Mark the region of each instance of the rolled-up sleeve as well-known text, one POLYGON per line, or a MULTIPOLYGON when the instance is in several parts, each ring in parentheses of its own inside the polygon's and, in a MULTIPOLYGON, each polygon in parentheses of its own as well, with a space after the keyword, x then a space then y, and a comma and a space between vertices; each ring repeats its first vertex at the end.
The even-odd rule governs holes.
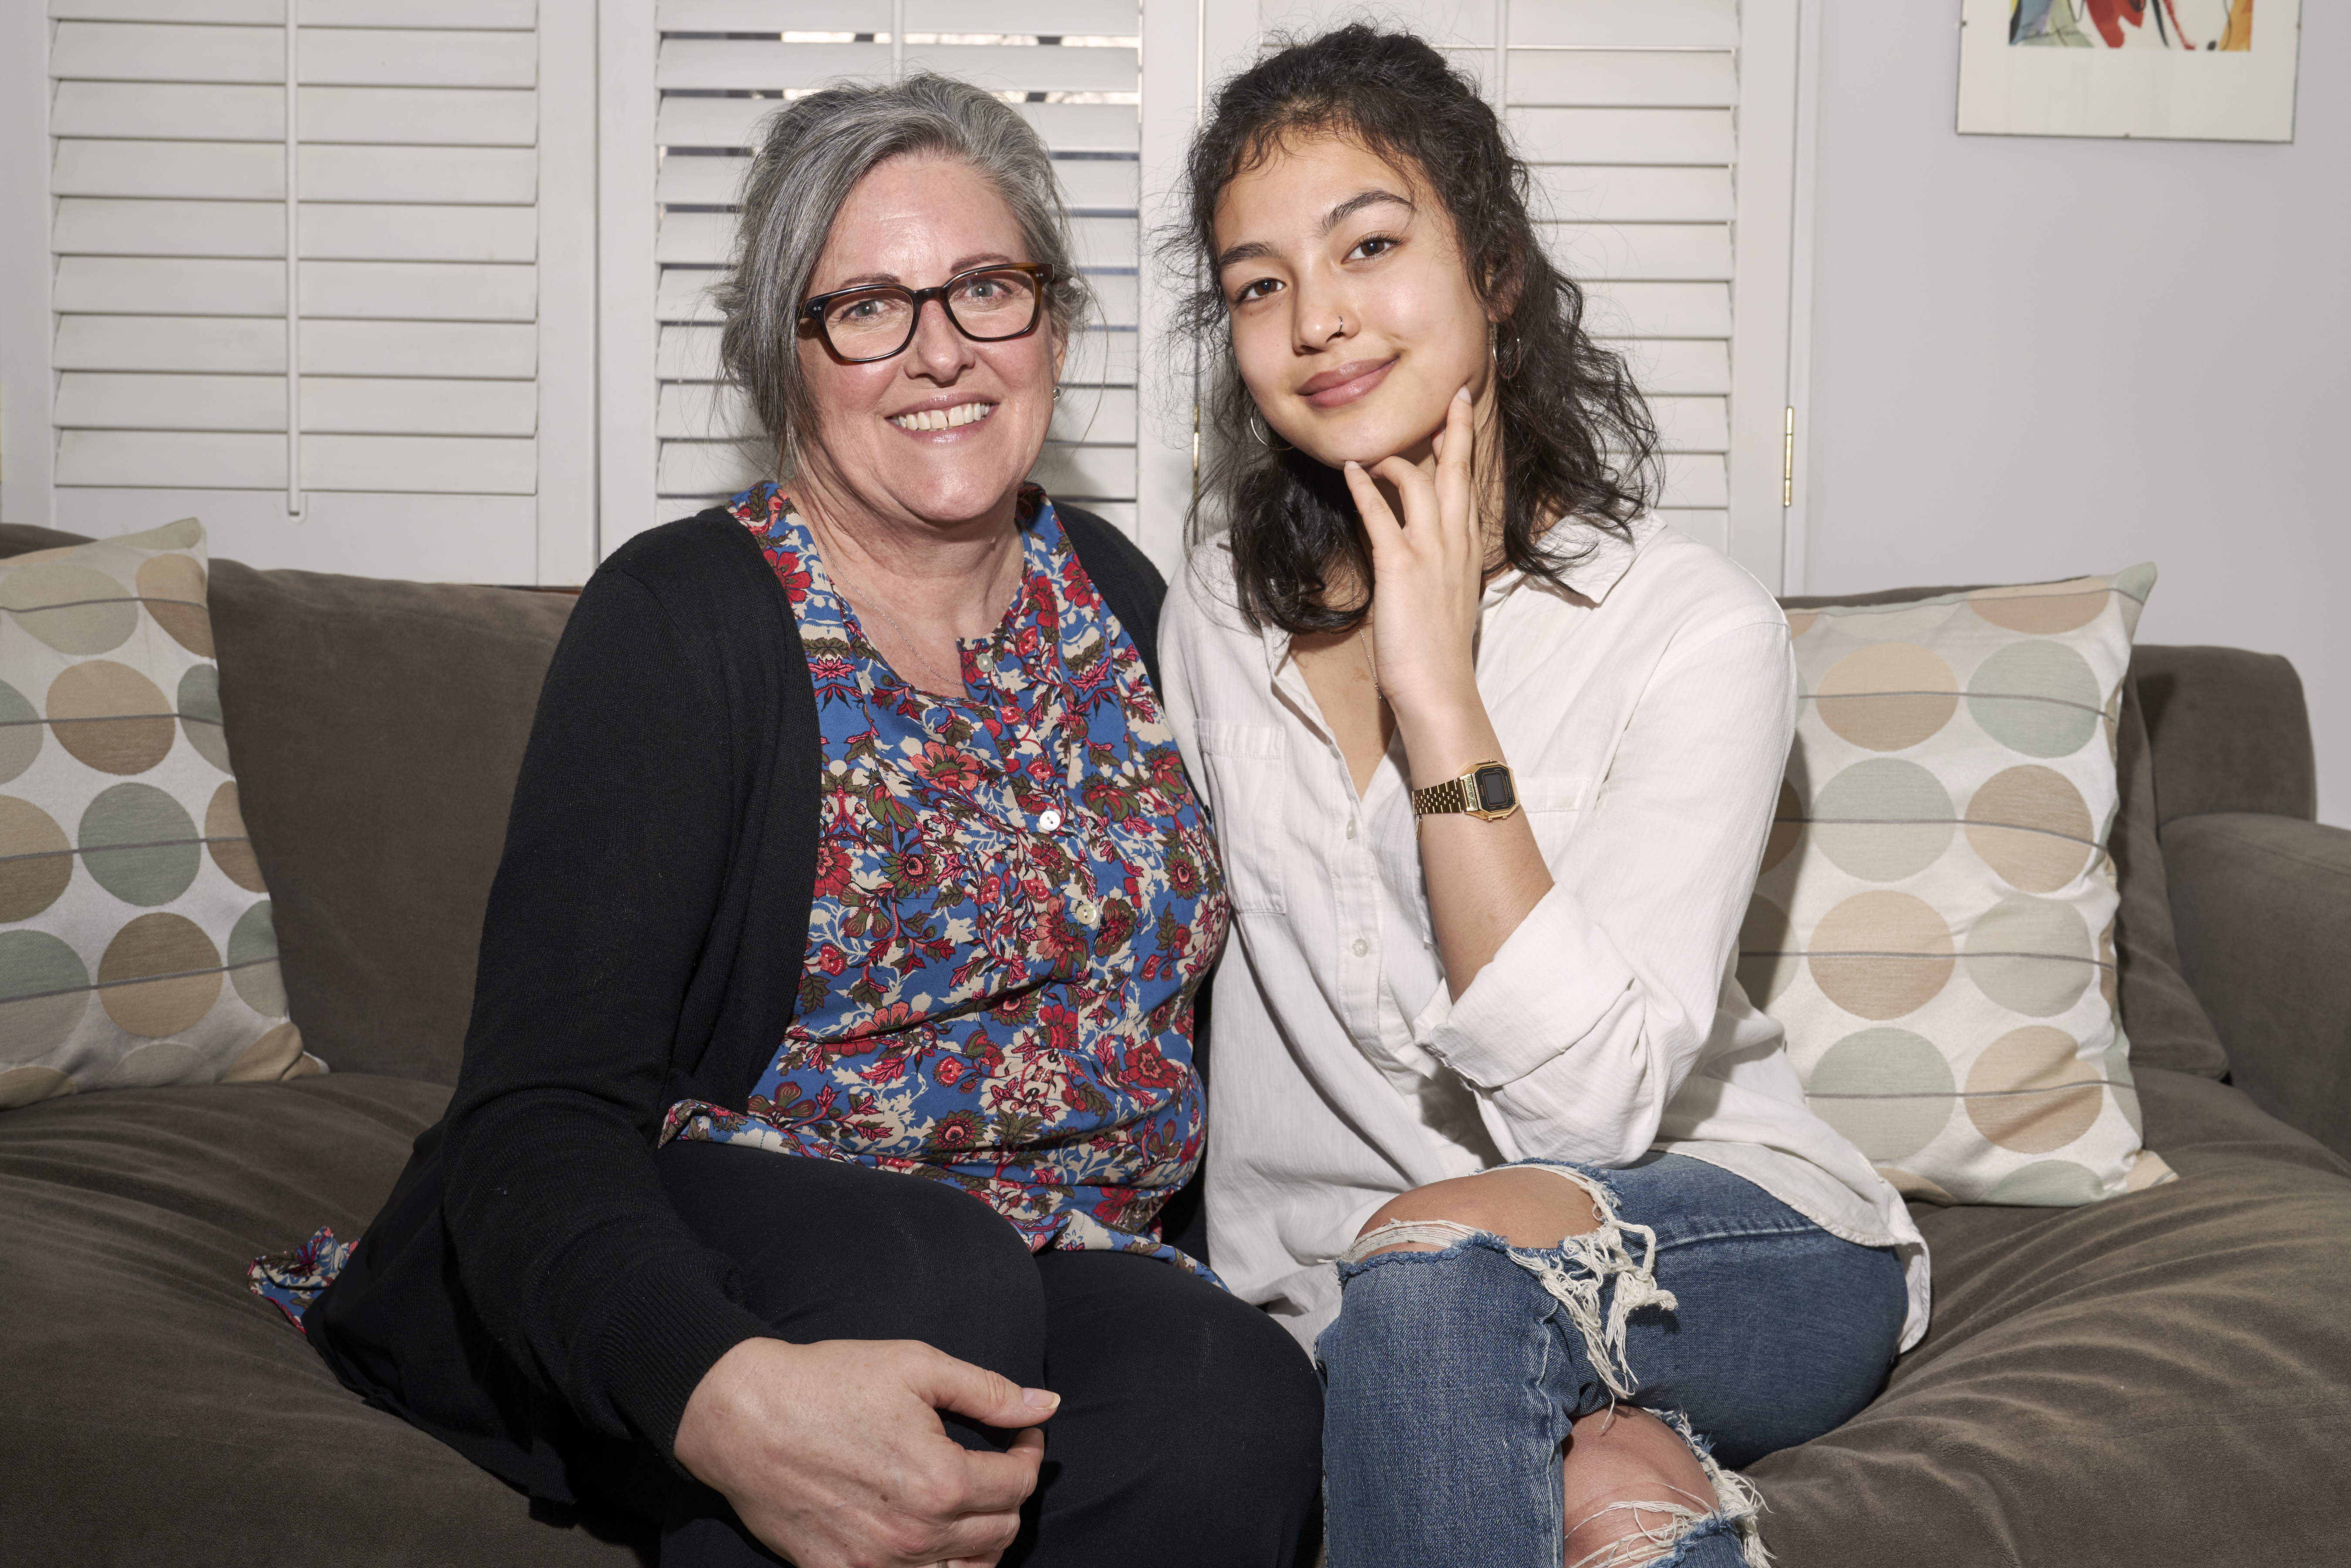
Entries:
POLYGON ((1796 685, 1788 628, 1777 620, 1746 624, 1666 651, 1635 707, 1589 811, 1547 855, 1554 884, 1457 999, 1441 987, 1416 1022, 1416 1042, 1478 1089, 1522 1155, 1622 1166, 1652 1145, 1667 1104, 1697 1063, 1713 1021, 1771 821, 1793 730, 1796 685))

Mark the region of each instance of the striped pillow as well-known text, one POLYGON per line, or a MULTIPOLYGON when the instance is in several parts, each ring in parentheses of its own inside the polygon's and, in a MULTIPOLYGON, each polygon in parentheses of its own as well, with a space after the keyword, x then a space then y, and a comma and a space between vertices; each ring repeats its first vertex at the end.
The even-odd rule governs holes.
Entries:
POLYGON ((1750 998, 1782 1021, 1813 1109, 1850 1138, 1906 1196, 1939 1202, 2074 1206, 2171 1179, 2169 1167, 2140 1145, 2140 1115, 2116 1004, 2115 869, 2105 844, 2119 806, 2114 746, 2133 632, 2156 570, 2145 564, 2115 576, 1954 593, 1896 603, 1790 612, 1802 696, 1796 739, 1740 947, 1740 977, 1750 998))
POLYGON ((0 559, 0 1110, 86 1089, 295 1077, 322 1070, 288 1018, 266 891, 241 817, 224 734, 207 603, 204 529, 189 518, 147 533, 0 559))

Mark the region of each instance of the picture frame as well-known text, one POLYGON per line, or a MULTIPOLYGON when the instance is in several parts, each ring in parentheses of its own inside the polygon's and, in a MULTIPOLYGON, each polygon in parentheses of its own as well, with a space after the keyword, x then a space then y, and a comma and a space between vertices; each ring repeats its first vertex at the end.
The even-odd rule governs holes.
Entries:
POLYGON ((1957 129, 1960 133, 2289 142, 2293 140, 2300 0, 1963 0, 1957 129))

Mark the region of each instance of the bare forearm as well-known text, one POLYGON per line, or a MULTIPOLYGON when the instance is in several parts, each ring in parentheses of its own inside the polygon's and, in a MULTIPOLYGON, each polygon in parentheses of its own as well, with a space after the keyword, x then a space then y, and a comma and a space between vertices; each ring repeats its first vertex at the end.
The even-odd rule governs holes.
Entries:
MULTIPOLYGON (((1458 999, 1553 883, 1523 810, 1494 822, 1455 812, 1424 817, 1418 822, 1419 846, 1431 916, 1451 996, 1458 999)), ((1397 715, 1416 791, 1459 777, 1473 765, 1491 759, 1508 762, 1482 700, 1474 688, 1429 716, 1397 715)))
MULTIPOLYGON (((1375 678, 1406 747, 1413 788, 1427 789, 1489 759, 1507 761, 1476 682, 1473 649, 1489 552, 1486 528, 1471 498, 1472 404, 1466 386, 1453 399, 1429 463, 1418 465, 1393 456, 1367 470, 1350 463, 1344 472, 1373 550, 1375 678), (1394 486, 1410 522, 1400 526, 1374 480, 1394 486)), ((1448 814, 1420 819, 1420 851, 1432 918, 1451 994, 1457 1000, 1552 886, 1552 878, 1522 811, 1499 821, 1448 814)))

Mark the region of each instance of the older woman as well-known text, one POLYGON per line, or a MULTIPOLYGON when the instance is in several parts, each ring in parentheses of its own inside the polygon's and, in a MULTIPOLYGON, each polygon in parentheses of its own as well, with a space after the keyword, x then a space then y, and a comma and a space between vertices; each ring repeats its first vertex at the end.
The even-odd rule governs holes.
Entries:
POLYGON ((629 542, 586 588, 547 680, 486 922, 475 1012, 457 1093, 349 1265, 306 1312, 309 1336, 346 1384, 538 1497, 570 1504, 665 1491, 663 1562, 832 1563, 1285 1563, 1299 1547, 1316 1490, 1319 1398, 1311 1366, 1281 1331, 1159 1238, 1155 1217, 1198 1161, 1202 1098, 1190 1051, 1194 996, 1222 940, 1228 907, 1213 848, 1148 676, 1161 581, 1124 538, 1022 483, 1039 456, 1082 295, 1044 148, 1010 107, 974 87, 925 77, 810 95, 775 116, 748 178, 723 357, 773 439, 783 480, 629 542))

